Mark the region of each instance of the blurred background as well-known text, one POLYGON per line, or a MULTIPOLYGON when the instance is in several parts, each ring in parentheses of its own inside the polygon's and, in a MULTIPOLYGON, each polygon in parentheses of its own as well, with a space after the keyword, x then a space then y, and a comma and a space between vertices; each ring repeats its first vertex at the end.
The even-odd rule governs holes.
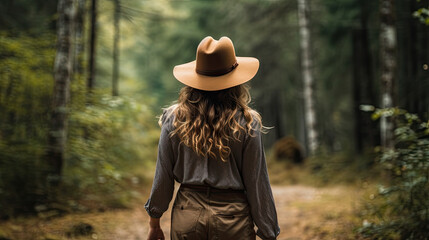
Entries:
MULTIPOLYGON (((195 60, 196 47, 206 35, 217 39, 225 35, 232 39, 237 56, 253 56, 260 60, 260 71, 250 83, 253 107, 261 113, 264 125, 273 127, 264 137, 268 166, 282 232, 278 239, 426 239, 429 231, 429 121, 429 0, 257 0, 1 0, 0 5, 0 239, 146 239, 148 216, 143 208, 152 184, 160 129, 156 122, 163 109, 177 99, 182 84, 173 78, 173 66, 195 60)), ((169 213, 161 219, 167 237, 169 229, 169 213)))

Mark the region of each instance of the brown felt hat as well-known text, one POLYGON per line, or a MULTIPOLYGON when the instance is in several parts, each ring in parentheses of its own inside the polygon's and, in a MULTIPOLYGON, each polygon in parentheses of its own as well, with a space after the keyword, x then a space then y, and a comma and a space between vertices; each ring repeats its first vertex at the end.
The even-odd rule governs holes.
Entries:
POLYGON ((212 37, 208 36, 201 41, 197 49, 196 56, 196 60, 191 62, 175 66, 173 70, 173 74, 175 78, 184 84, 197 89, 209 91, 213 91, 220 90, 236 86, 244 83, 252 79, 256 74, 259 67, 259 63, 258 59, 251 57, 239 57, 235 56, 235 51, 232 41, 227 37, 222 37, 218 40, 214 40, 212 37))

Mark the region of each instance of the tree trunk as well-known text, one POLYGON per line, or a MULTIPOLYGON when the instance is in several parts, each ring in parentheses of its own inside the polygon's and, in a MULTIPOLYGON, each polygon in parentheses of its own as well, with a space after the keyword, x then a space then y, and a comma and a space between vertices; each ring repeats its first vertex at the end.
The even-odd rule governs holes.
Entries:
POLYGON ((374 121, 371 120, 370 113, 361 110, 359 105, 377 105, 375 96, 373 83, 374 83, 372 60, 368 36, 367 14, 368 10, 367 4, 367 0, 360 1, 360 12, 359 16, 360 24, 358 28, 354 29, 352 33, 353 59, 353 85, 354 119, 355 123, 354 127, 355 137, 355 153, 363 153, 365 149, 371 149, 376 146, 377 131, 377 127, 374 121))
POLYGON ((429 88, 429 53, 429 27, 426 26, 424 33, 423 33, 425 37, 424 38, 423 42, 424 46, 422 52, 422 53, 424 64, 422 64, 423 74, 421 81, 422 85, 421 91, 422 90, 421 100, 424 104, 422 107, 420 115, 422 119, 429 119, 429 94, 427 94, 427 92, 429 88))
MULTIPOLYGON (((418 98, 416 94, 415 95, 415 90, 418 89, 418 84, 417 78, 419 65, 418 67, 418 52, 420 51, 419 47, 417 43, 418 35, 418 31, 416 23, 416 19, 410 16, 406 19, 408 19, 408 26, 406 29, 409 31, 407 35, 408 37, 408 46, 407 44, 409 54, 407 60, 408 65, 406 79, 403 79, 406 91, 405 93, 406 103, 406 109, 412 113, 416 113, 418 108, 417 109, 418 103, 418 98)), ((415 1, 408 1, 409 12, 413 12, 417 9, 417 5, 415 1)))
MULTIPOLYGON (((393 107, 393 102, 394 86, 396 71, 396 32, 394 10, 394 0, 380 0, 380 36, 381 78, 381 102, 382 108, 389 108, 393 107)), ((384 148, 393 148, 393 124, 392 117, 387 117, 383 116, 381 119, 381 143, 384 148)))
POLYGON ((279 111, 279 109, 283 109, 283 104, 281 96, 281 94, 278 90, 273 92, 272 105, 271 105, 274 109, 273 108, 274 120, 274 126, 276 126, 274 130, 275 130, 275 141, 279 140, 280 138, 284 137, 283 124, 284 124, 282 120, 281 111, 279 111))
MULTIPOLYGON (((428 119, 429 115, 429 98, 428 93, 429 87, 429 73, 428 69, 429 59, 429 27, 419 22, 415 21, 417 25, 418 39, 416 43, 418 50, 418 57, 417 61, 418 63, 417 68, 418 68, 416 80, 417 80, 418 88, 417 100, 418 106, 416 113, 423 119, 428 119)), ((420 1, 418 4, 418 9, 428 7, 429 1, 420 1)))
POLYGON ((72 74, 73 52, 73 45, 72 41, 73 35, 73 14, 74 16, 73 0, 59 0, 58 5, 58 12, 59 16, 57 29, 58 33, 58 39, 56 56, 54 66, 54 81, 53 104, 49 136, 49 146, 47 156, 48 164, 50 168, 48 176, 48 183, 51 185, 56 185, 60 182, 67 138, 68 105, 70 93, 70 81, 72 74))
POLYGON ((304 157, 307 157, 308 155, 308 145, 306 141, 306 135, 305 118, 305 114, 303 105, 301 99, 297 99, 296 102, 296 106, 295 110, 296 112, 297 126, 296 124, 297 132, 297 138, 299 142, 303 144, 303 147, 307 148, 305 150, 304 157))
POLYGON ((355 152, 360 154, 363 150, 363 146, 364 142, 363 137, 363 114, 360 108, 361 103, 362 105, 361 90, 361 80, 363 80, 361 76, 362 66, 362 58, 361 54, 362 50, 362 46, 360 41, 362 37, 361 34, 361 29, 354 29, 352 33, 352 42, 353 50, 352 48, 353 62, 353 95, 354 125, 355 139, 354 137, 355 152))
POLYGON ((80 75, 83 74, 84 69, 83 66, 83 58, 82 54, 84 50, 84 38, 83 34, 84 24, 85 8, 86 4, 86 0, 77 0, 77 5, 75 27, 75 43, 76 41, 75 47, 74 66, 74 70, 73 72, 80 75))
POLYGON ((399 74, 396 80, 400 96, 397 100, 396 105, 403 107, 409 112, 418 114, 421 119, 428 119, 429 107, 429 96, 427 93, 427 87, 429 83, 429 72, 426 65, 429 61, 429 28, 424 24, 410 14, 418 9, 427 7, 429 1, 397 1, 396 9, 403 9, 406 11, 397 11, 397 17, 398 26, 404 26, 397 29, 398 45, 397 43, 398 58, 399 74))
POLYGON ((94 86, 95 78, 95 61, 96 47, 97 25, 96 27, 97 21, 97 0, 92 0, 91 11, 91 18, 90 37, 89 62, 88 79, 87 84, 88 92, 91 92, 94 86))
MULTIPOLYGON (((361 2, 361 11, 360 15, 361 29, 360 41, 362 45, 362 64, 363 64, 361 80, 363 83, 361 86, 361 95, 363 104, 373 105, 374 106, 378 105, 374 83, 374 78, 373 61, 371 53, 369 37, 368 22, 368 14, 370 11, 368 4, 371 1, 365 0, 361 2)), ((379 145, 379 135, 378 126, 375 121, 371 120, 371 113, 363 113, 363 122, 365 131, 363 135, 370 139, 364 139, 363 143, 364 148, 368 148, 372 150, 376 145, 379 145)))
POLYGON ((312 73, 312 58, 310 46, 311 39, 309 25, 309 9, 308 0, 298 0, 298 17, 300 37, 301 55, 301 62, 304 90, 305 117, 306 123, 306 128, 308 148, 311 154, 315 153, 318 147, 318 136, 316 128, 316 116, 315 112, 313 91, 314 89, 314 85, 312 73))
POLYGON ((112 95, 114 96, 118 96, 119 94, 118 84, 119 78, 119 49, 120 27, 120 19, 121 9, 120 0, 114 0, 114 6, 115 4, 114 13, 114 34, 113 55, 113 63, 112 84, 112 95))

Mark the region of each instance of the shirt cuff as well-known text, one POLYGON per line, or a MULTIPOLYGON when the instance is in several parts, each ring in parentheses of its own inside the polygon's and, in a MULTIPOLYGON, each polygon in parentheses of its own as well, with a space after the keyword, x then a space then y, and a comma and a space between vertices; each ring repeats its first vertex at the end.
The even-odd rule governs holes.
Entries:
POLYGON ((163 214, 163 212, 160 212, 156 211, 153 207, 152 210, 149 206, 150 199, 149 201, 148 199, 148 201, 145 205, 144 207, 150 217, 155 218, 161 218, 161 217, 163 214))
POLYGON ((269 236, 271 237, 266 237, 262 235, 262 233, 259 229, 259 227, 256 234, 257 235, 263 240, 276 240, 278 236, 280 233, 280 228, 278 228, 276 234, 275 232, 275 237, 269 236))

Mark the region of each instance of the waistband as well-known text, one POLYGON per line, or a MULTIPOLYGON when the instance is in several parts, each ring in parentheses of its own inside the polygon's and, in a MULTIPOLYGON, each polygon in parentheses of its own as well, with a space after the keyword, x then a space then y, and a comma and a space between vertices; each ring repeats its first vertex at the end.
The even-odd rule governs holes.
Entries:
POLYGON ((245 191, 244 190, 234 189, 222 189, 216 188, 206 185, 187 184, 181 184, 179 189, 195 191, 202 192, 221 193, 245 193, 245 191))

